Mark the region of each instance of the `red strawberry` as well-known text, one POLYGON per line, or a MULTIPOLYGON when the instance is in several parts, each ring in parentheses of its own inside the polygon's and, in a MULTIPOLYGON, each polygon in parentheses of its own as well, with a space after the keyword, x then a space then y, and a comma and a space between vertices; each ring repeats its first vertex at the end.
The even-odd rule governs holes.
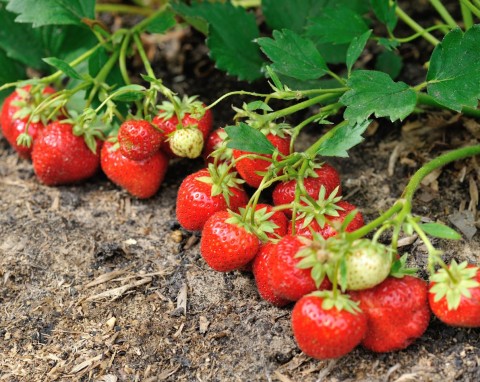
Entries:
POLYGON ((101 151, 101 166, 103 171, 112 182, 125 189, 131 194, 142 199, 151 197, 157 192, 163 182, 168 165, 168 159, 163 152, 158 151, 150 157, 142 161, 136 161, 128 158, 123 155, 121 150, 112 143, 107 141, 104 145, 101 151))
POLYGON ((361 343, 364 347, 375 352, 387 352, 404 349, 423 334, 427 328, 430 318, 430 311, 427 298, 427 285, 425 281, 411 276, 405 276, 401 278, 388 277, 385 281, 373 288, 355 292, 351 292, 352 299, 359 302, 359 306, 365 314, 368 320, 366 336, 361 343))
POLYGON ((276 295, 271 285, 271 259, 274 254, 275 246, 276 244, 269 242, 261 247, 254 259, 252 269, 254 275, 257 288, 260 295, 263 299, 275 306, 281 307, 287 305, 290 301, 276 295))
MULTIPOLYGON (((24 87, 16 90, 6 98, 3 104, 0 116, 0 126, 4 136, 10 144, 18 153, 20 157, 27 159, 31 157, 32 146, 29 147, 18 144, 17 139, 20 134, 25 132, 26 125, 32 112, 39 103, 48 96, 56 92, 52 87, 45 87, 42 92, 37 93, 34 95, 31 94, 31 84, 24 87)), ((45 123, 40 116, 36 116, 31 122, 28 128, 28 133, 32 138, 32 143, 36 140, 39 131, 45 127, 45 123)))
POLYGON ((227 272, 240 269, 247 265, 256 255, 260 247, 260 240, 252 233, 248 232, 244 226, 239 225, 239 221, 227 211, 219 211, 210 217, 205 224, 202 233, 200 251, 203 258, 212 269, 222 272, 227 272))
POLYGON ((214 163, 215 157, 211 155, 215 152, 218 157, 218 163, 228 162, 231 161, 233 153, 232 149, 226 147, 225 141, 228 136, 224 128, 218 128, 210 133, 205 143, 204 150, 202 155, 204 159, 207 163, 214 163))
MULTIPOLYGON (((326 222, 322 228, 316 219, 312 219, 305 227, 305 218, 299 218, 295 220, 296 235, 304 236, 311 239, 312 235, 310 230, 320 233, 324 239, 337 235, 339 231, 334 227, 336 223, 341 224, 349 213, 356 209, 356 207, 348 202, 341 200, 335 204, 342 209, 337 210, 338 216, 333 216, 325 215, 325 218, 329 220, 329 222, 334 223, 333 226, 327 223, 326 222)), ((364 222, 362 214, 359 211, 348 225, 345 232, 352 232, 364 226, 364 222)), ((292 226, 288 225, 288 234, 292 234, 292 226)))
POLYGON ((57 122, 52 122, 40 131, 32 150, 32 159, 34 171, 41 182, 47 185, 60 185, 78 182, 86 179, 94 175, 99 167, 100 159, 99 161, 100 144, 97 144, 97 153, 93 153, 86 144, 83 136, 77 136, 73 134, 73 124, 57 122))
POLYGON ((144 120, 129 120, 121 124, 118 133, 118 141, 122 154, 129 159, 140 161, 151 157, 159 150, 162 143, 163 137, 162 133, 150 123, 144 120))
POLYGON ((208 218, 216 212, 229 208, 237 213, 239 207, 246 205, 248 201, 248 196, 239 182, 235 177, 236 173, 223 174, 228 169, 224 166, 221 166, 217 169, 211 165, 208 169, 203 169, 186 177, 181 184, 177 194, 176 211, 177 220, 182 227, 188 230, 197 231, 201 230, 208 218))
MULTIPOLYGON (((337 171, 330 165, 324 162, 321 166, 314 169, 316 177, 309 176, 304 179, 304 185, 307 192, 312 198, 316 199, 320 192, 321 186, 325 187, 325 193, 327 197, 338 187, 337 196, 341 195, 340 177, 337 171)), ((292 203, 295 198, 295 192, 297 183, 296 179, 285 182, 281 182, 276 185, 272 194, 274 205, 279 205, 292 203)), ((291 218, 292 214, 291 210, 285 210, 286 216, 291 218)))
MULTIPOLYGON (((196 126, 201 132, 205 143, 212 128, 213 122, 213 115, 210 109, 205 109, 205 104, 195 100, 196 97, 185 98, 181 100, 175 97, 177 105, 177 112, 180 114, 182 127, 191 127, 196 126)), ((171 157, 176 157, 176 156, 171 149, 167 138, 176 131, 180 123, 174 109, 175 109, 174 105, 169 102, 163 102, 159 109, 160 113, 154 117, 152 123, 156 125, 163 133, 164 141, 162 144, 162 150, 171 157)))
POLYGON ((318 289, 327 289, 331 287, 330 281, 325 277, 318 287, 312 277, 310 269, 299 269, 297 266, 300 260, 297 255, 306 245, 296 236, 286 235, 275 245, 274 255, 270 261, 271 267, 271 276, 272 288, 275 294, 283 298, 293 301, 299 300, 303 296, 318 289))
MULTIPOLYGON (((272 163, 266 160, 249 158, 247 157, 240 159, 239 158, 250 153, 236 149, 235 149, 233 151, 233 156, 236 161, 235 164, 237 170, 246 183, 253 187, 258 188, 263 178, 264 177, 258 173, 264 173, 272 163)), ((290 136, 284 135, 286 136, 275 135, 271 133, 265 136, 282 155, 288 155, 290 151, 290 136)), ((273 156, 271 155, 262 154, 263 157, 271 158, 273 156)))
POLYGON ((435 316, 445 323, 449 325, 461 327, 480 327, 480 268, 466 262, 458 264, 453 260, 449 268, 450 275, 443 269, 439 270, 431 279, 429 290, 429 300, 430 306, 435 316), (454 282, 450 276, 456 280, 454 282))
POLYGON ((309 356, 318 359, 326 359, 339 358, 353 350, 361 341, 364 337, 367 329, 367 319, 364 313, 354 310, 355 305, 344 296, 333 297, 331 292, 315 292, 300 299, 295 305, 292 312, 292 328, 295 339, 300 349, 309 356), (339 300, 344 302, 344 306, 339 309, 339 300))

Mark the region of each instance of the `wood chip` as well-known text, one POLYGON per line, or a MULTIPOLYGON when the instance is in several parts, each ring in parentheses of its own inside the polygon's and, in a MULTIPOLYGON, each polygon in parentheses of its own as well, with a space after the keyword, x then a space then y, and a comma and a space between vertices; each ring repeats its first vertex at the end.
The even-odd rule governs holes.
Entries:
POLYGON ((69 373, 70 374, 75 374, 84 369, 92 365, 93 363, 101 360, 103 356, 103 354, 100 354, 87 360, 75 366, 69 373))
POLYGON ((84 288, 89 288, 107 282, 124 274, 128 271, 126 270, 118 270, 107 273, 101 275, 91 282, 85 285, 84 288))
POLYGON ((413 244, 418 237, 418 235, 414 234, 414 235, 406 237, 404 237, 398 240, 397 247, 402 247, 407 246, 413 244))
POLYGON ((399 157, 400 152, 402 151, 404 147, 404 143, 400 143, 395 146, 395 147, 390 156, 388 164, 388 173, 389 177, 394 175, 395 166, 397 161, 399 157))
POLYGON ((116 382, 118 381, 118 377, 112 374, 108 374, 103 376, 102 376, 97 379, 94 380, 94 382, 116 382))
POLYGON ((280 382, 294 382, 291 379, 282 374, 278 371, 276 371, 275 370, 274 375, 280 382))
POLYGON ((200 316, 199 319, 199 330, 200 334, 205 334, 207 331, 210 324, 210 323, 205 316, 200 316))
POLYGON ((106 299, 110 299, 114 300, 120 297, 128 291, 142 285, 150 283, 153 279, 151 277, 147 277, 129 284, 119 287, 111 289, 95 295, 89 297, 84 300, 87 301, 93 301, 106 299))
POLYGON ((181 308, 182 310, 183 308, 183 314, 187 315, 186 314, 187 310, 187 291, 188 289, 186 284, 184 282, 181 287, 177 295, 177 309, 181 308))
POLYGON ((479 193, 477 183, 474 178, 474 176, 470 176, 469 179, 469 187, 470 201, 469 205, 468 210, 472 211, 475 214, 477 210, 477 207, 479 203, 479 193))

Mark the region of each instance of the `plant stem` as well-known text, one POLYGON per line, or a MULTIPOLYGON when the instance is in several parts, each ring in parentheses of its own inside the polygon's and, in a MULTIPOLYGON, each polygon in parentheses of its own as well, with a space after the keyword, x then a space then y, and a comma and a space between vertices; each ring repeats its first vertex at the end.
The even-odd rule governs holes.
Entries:
MULTIPOLYGON (((447 110, 451 110, 445 106, 442 105, 435 101, 435 99, 429 95, 425 93, 418 93, 417 96, 417 105, 421 105, 432 106, 436 108, 447 110)), ((480 110, 468 107, 463 107, 461 113, 463 114, 470 117, 476 118, 480 118, 480 110)))
POLYGON ((460 2, 462 13, 462 17, 464 18, 465 28, 467 29, 470 27, 467 25, 473 26, 472 12, 475 16, 480 18, 480 9, 479 9, 468 0, 460 0, 460 2))
POLYGON ((449 26, 452 29, 456 28, 457 24, 451 15, 448 11, 444 6, 440 0, 430 0, 431 5, 433 6, 442 18, 449 26))
POLYGON ((411 203, 415 192, 423 179, 430 173, 436 169, 442 167, 451 162, 476 155, 480 155, 480 145, 475 145, 468 147, 457 149, 442 155, 434 159, 423 166, 413 175, 404 190, 403 195, 407 202, 411 203))
POLYGON ((155 78, 155 74, 153 70, 151 65, 144 48, 140 37, 138 33, 134 33, 133 37, 143 64, 145 68, 147 73, 150 77, 155 78))
POLYGON ((163 4, 159 9, 143 20, 134 26, 131 30, 131 34, 137 33, 141 33, 148 25, 151 22, 155 19, 159 17, 164 13, 166 12, 169 7, 168 3, 163 4))
POLYGON ((416 32, 418 32, 422 34, 420 35, 434 46, 439 45, 440 41, 428 32, 420 25, 407 14, 397 5, 396 9, 395 9, 397 16, 416 32))
POLYGON ((93 100, 99 89, 102 85, 108 75, 116 63, 120 53, 118 50, 115 50, 104 66, 102 68, 97 75, 95 79, 95 84, 89 95, 85 108, 89 107, 93 100))
POLYGON ((154 13, 153 9, 146 7, 135 6, 123 4, 112 4, 102 3, 100 4, 96 4, 95 9, 96 12, 123 13, 140 15, 148 17, 154 13))
MULTIPOLYGON (((410 36, 402 38, 397 38, 395 39, 401 43, 406 43, 414 40, 419 37, 422 37, 423 33, 424 32, 419 32, 410 36)), ((444 24, 440 24, 425 29, 425 31, 430 32, 436 30, 442 30, 445 34, 446 32, 447 34, 450 29, 448 25, 444 24)))
POLYGON ((316 155, 319 149, 324 142, 331 138, 331 136, 335 134, 336 131, 345 126, 349 124, 349 120, 346 120, 338 124, 327 132, 305 151, 305 153, 308 157, 312 157, 316 155))
POLYGON ((339 98, 339 94, 334 94, 330 93, 328 94, 324 94, 312 98, 291 106, 262 116, 262 122, 266 123, 274 120, 291 114, 317 104, 330 101, 335 100, 339 98))

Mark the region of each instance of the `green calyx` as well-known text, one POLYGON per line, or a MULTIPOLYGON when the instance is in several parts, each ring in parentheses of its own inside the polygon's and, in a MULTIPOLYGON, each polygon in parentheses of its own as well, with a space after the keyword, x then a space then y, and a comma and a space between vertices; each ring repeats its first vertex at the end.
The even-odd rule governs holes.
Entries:
POLYGON ((55 120, 60 113, 60 110, 65 106, 65 101, 60 97, 52 97, 52 94, 43 94, 45 88, 42 86, 33 86, 29 91, 22 88, 17 88, 16 92, 20 98, 10 103, 14 106, 19 109, 14 113, 13 118, 24 119, 28 118, 30 123, 36 123, 41 122, 45 125, 50 121, 55 120), (45 102, 47 98, 53 98, 47 103, 45 102), (42 104, 44 107, 39 108, 42 104))
POLYGON ((430 281, 435 283, 435 285, 431 287, 430 292, 434 294, 434 301, 437 302, 444 298, 447 300, 447 306, 449 310, 456 310, 460 304, 462 296, 469 299, 471 295, 470 289, 475 288, 480 286, 480 283, 475 280, 476 275, 478 271, 478 267, 469 267, 467 262, 465 261, 459 264, 454 260, 453 260, 448 268, 439 269, 430 279, 430 281))
POLYGON ((268 242, 269 238, 267 234, 273 234, 275 229, 279 226, 269 220, 276 211, 267 212, 267 208, 265 207, 259 209, 249 208, 239 208, 239 214, 231 212, 231 218, 227 219, 227 222, 243 227, 247 232, 255 234, 263 243, 268 242))
POLYGON ((215 149, 209 156, 214 158, 216 161, 225 162, 229 162, 232 160, 233 156, 233 149, 227 147, 228 134, 227 134, 225 130, 221 130, 217 133, 221 141, 219 144, 215 146, 215 149))
POLYGON ((217 167, 213 164, 209 164, 208 167, 209 176, 202 176, 195 178, 199 181, 208 184, 212 185, 211 192, 211 196, 223 195, 226 201, 228 206, 230 205, 230 196, 233 195, 231 188, 240 188, 240 185, 245 182, 237 177, 237 173, 229 170, 232 169, 225 163, 220 163, 217 167))
POLYGON ((338 186, 330 195, 326 196, 326 188, 322 185, 317 199, 315 200, 306 196, 301 196, 300 199, 301 203, 297 209, 298 212, 297 219, 304 219, 302 228, 308 227, 314 218, 322 229, 327 222, 326 216, 333 217, 338 217, 339 215, 338 211, 343 211, 344 209, 337 204, 342 198, 341 196, 337 196, 339 190, 338 186))
POLYGON ((304 246, 296 253, 295 258, 302 259, 297 263, 296 267, 300 269, 311 269, 311 276, 314 281, 317 288, 320 286, 328 272, 328 268, 331 267, 333 254, 327 249, 327 241, 323 239, 320 235, 314 237, 314 241, 301 236, 297 236, 304 246))
POLYGON ((182 99, 175 95, 171 95, 171 101, 163 101, 158 107, 160 113, 158 114, 161 118, 165 119, 169 119, 176 115, 179 119, 180 124, 182 119, 186 114, 190 114, 194 118, 198 120, 202 118, 205 113, 205 107, 201 101, 197 100, 198 96, 191 96, 189 97, 185 95, 182 99))
POLYGON ((102 126, 98 126, 97 115, 95 110, 91 108, 87 108, 83 113, 78 116, 73 116, 68 119, 62 120, 61 123, 67 123, 72 124, 72 131, 75 136, 83 136, 85 142, 88 147, 93 153, 97 153, 97 139, 103 140, 105 138, 102 126))
MULTIPOLYGON (((417 268, 411 268, 407 267, 406 263, 408 256, 408 254, 404 254, 403 256, 398 259, 395 259, 392 263, 391 269, 390 272, 390 276, 397 278, 402 278, 407 275, 412 276, 416 275, 416 274, 418 270, 417 268)), ((388 249, 392 251, 392 257, 394 254, 393 248, 389 247, 387 247, 388 249)))
POLYGON ((336 293, 333 291, 314 291, 306 296, 311 296, 318 297, 322 299, 322 309, 329 310, 334 308, 340 311, 344 310, 350 313, 355 314, 361 313, 362 311, 359 306, 359 302, 352 301, 348 295, 336 293))

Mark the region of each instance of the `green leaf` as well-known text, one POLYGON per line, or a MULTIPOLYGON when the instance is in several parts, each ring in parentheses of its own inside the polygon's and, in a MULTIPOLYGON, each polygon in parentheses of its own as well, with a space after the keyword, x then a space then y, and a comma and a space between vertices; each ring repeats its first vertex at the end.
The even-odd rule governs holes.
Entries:
POLYGON ((346 58, 346 63, 349 75, 354 64, 360 56, 363 51, 368 40, 373 30, 369 30, 358 37, 354 37, 349 46, 347 51, 346 58))
POLYGON ((161 34, 176 25, 175 14, 173 11, 167 11, 160 14, 155 18, 147 25, 146 30, 151 33, 159 33, 161 34))
POLYGON ((241 122, 238 126, 227 126, 225 129, 230 139, 227 144, 227 147, 253 153, 264 154, 272 154, 275 150, 275 148, 269 140, 258 130, 253 128, 246 124, 241 122))
POLYGON ((388 30, 391 32, 395 29, 398 19, 395 11, 396 7, 396 3, 395 1, 391 3, 390 0, 370 0, 371 2, 372 8, 375 14, 379 21, 380 21, 386 25, 388 30))
MULTIPOLYGON (((16 81, 25 78, 25 72, 20 64, 8 57, 4 51, 0 49, 0 86, 4 84, 16 81)), ((0 105, 1 105, 5 97, 12 92, 15 88, 11 88, 0 92, 0 105)))
POLYGON ((208 23, 205 19, 198 15, 194 8, 184 3, 177 0, 171 3, 173 10, 180 16, 189 24, 203 34, 208 36, 208 23))
POLYGON ((322 156, 327 156, 348 157, 348 150, 365 140, 362 135, 371 122, 367 120, 361 123, 351 124, 346 124, 336 130, 333 135, 322 144, 316 154, 322 156))
POLYGON ((421 229, 426 233, 431 236, 444 239, 459 240, 463 237, 453 229, 445 225, 437 223, 425 223, 420 225, 421 229))
MULTIPOLYGON (((219 69, 226 71, 228 74, 235 75, 241 80, 253 81, 263 76, 261 70, 263 63, 259 46, 253 42, 259 37, 259 31, 254 14, 246 11, 243 7, 234 7, 230 2, 224 3, 211 3, 203 2, 193 4, 187 12, 191 15, 205 19, 209 23, 207 45, 210 50, 210 54, 219 69)), ((176 9, 185 11, 184 7, 175 6, 176 9)))
POLYGON ((287 28, 299 34, 302 34, 309 18, 313 15, 318 15, 328 2, 328 0, 262 0, 262 11, 265 18, 265 21, 270 28, 279 30, 282 29, 287 28))
POLYGON ((358 37, 368 31, 368 25, 360 14, 351 8, 345 7, 328 7, 323 10, 321 16, 313 18, 307 28, 307 36, 318 43, 348 44, 352 41, 354 37, 358 37))
POLYGON ((302 80, 307 80, 316 79, 324 75, 328 69, 322 57, 318 51, 315 45, 311 40, 304 38, 292 31, 285 29, 281 32, 277 31, 273 31, 273 39, 267 38, 259 38, 257 41, 261 47, 263 52, 272 60, 273 64, 271 65, 274 70, 282 74, 302 80))
POLYGON ((347 106, 344 114, 344 118, 353 122, 361 122, 367 119, 373 114, 377 117, 389 117, 391 121, 402 120, 414 110, 417 98, 415 91, 411 89, 408 85, 402 82, 394 82, 388 74, 376 71, 361 70, 353 71, 346 85, 351 88, 340 98, 340 102, 347 106))
POLYGON ((82 18, 95 19, 95 0, 10 0, 7 6, 8 11, 19 14, 16 19, 16 22, 23 23, 32 23, 33 27, 37 27, 45 25, 83 25, 82 18))
POLYGON ((385 51, 379 54, 375 63, 375 69, 389 74, 392 79, 395 79, 400 73, 403 66, 402 57, 392 51, 385 51))
POLYGON ((428 83, 427 88, 428 94, 434 98, 438 103, 446 107, 459 112, 465 106, 477 109, 478 101, 480 97, 480 25, 477 24, 470 28, 467 32, 463 33, 461 29, 454 29, 447 34, 441 43, 436 46, 431 57, 427 78, 428 83))
POLYGON ((68 77, 80 80, 82 79, 82 76, 72 67, 66 62, 62 60, 55 57, 48 57, 43 59, 45 62, 61 71, 67 75, 68 77))

